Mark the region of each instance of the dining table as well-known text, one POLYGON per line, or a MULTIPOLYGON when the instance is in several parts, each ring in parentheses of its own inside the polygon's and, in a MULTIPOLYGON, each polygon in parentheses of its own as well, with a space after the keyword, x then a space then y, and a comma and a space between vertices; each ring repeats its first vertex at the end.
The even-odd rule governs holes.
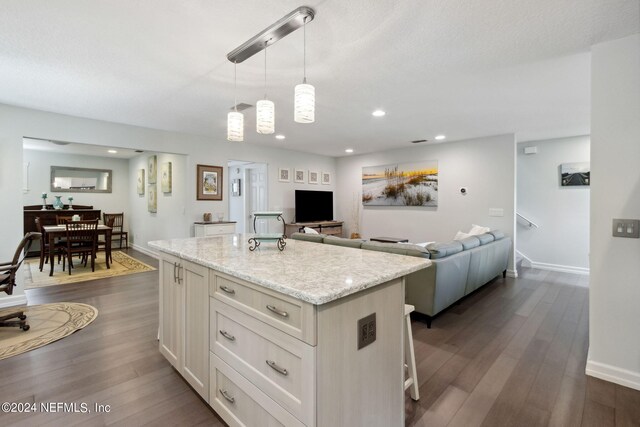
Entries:
MULTIPOLYGON (((66 225, 45 225, 43 228, 49 243, 49 257, 50 271, 49 276, 52 276, 54 272, 55 246, 55 240, 57 239, 66 237, 66 225)), ((111 244, 112 228, 106 225, 98 224, 97 231, 98 235, 105 235, 105 249, 106 267, 110 269, 111 244)))

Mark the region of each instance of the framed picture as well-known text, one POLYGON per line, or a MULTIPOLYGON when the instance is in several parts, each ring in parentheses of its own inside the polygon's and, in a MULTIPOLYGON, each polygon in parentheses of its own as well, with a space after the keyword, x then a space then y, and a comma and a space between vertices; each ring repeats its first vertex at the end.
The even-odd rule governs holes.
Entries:
POLYGON ((139 169, 137 175, 137 194, 140 195, 144 195, 145 193, 145 169, 139 169))
POLYGON ((561 182, 561 186, 590 186, 590 162, 577 162, 575 163, 565 163, 560 165, 561 182))
POLYGON ((232 180, 231 193, 232 196, 237 197, 241 196, 241 180, 239 177, 238 179, 234 179, 232 180))
POLYGON ((216 200, 220 201, 223 200, 223 168, 218 166, 202 165, 197 165, 197 174, 196 178, 197 184, 197 200, 216 200))
POLYGON ((148 157, 148 183, 151 184, 155 184, 157 181, 157 157, 158 156, 154 155, 148 157))
POLYGON ((157 184, 149 184, 148 187, 148 211, 151 213, 156 213, 157 211, 157 184))
POLYGON ((326 185, 330 185, 331 183, 331 173, 329 172, 322 171, 321 176, 321 184, 326 185))
POLYGON ((434 160, 398 163, 376 166, 362 167, 362 200, 363 206, 411 206, 438 207, 438 162, 434 160))
POLYGON ((163 193, 172 193, 172 162, 166 162, 162 163, 161 174, 161 189, 163 193))
POLYGON ((288 168, 279 168, 279 181, 282 182, 290 182, 290 169, 288 168))
POLYGON ((305 181, 305 171, 301 169, 295 169, 294 174, 294 182, 299 183, 304 183, 305 181))
POLYGON ((311 184, 318 184, 319 182, 319 172, 309 170, 308 173, 308 183, 311 184))

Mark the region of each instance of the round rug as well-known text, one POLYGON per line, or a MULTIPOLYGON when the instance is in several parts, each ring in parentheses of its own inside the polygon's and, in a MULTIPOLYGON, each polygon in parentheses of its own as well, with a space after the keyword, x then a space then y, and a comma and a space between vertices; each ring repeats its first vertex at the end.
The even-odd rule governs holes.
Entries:
MULTIPOLYGON (((45 304, 25 307, 25 312, 30 329, 26 332, 17 327, 0 327, 0 360, 38 348, 68 336, 90 324, 98 316, 98 309, 88 304, 62 302, 58 303, 45 304)), ((0 313, 14 311, 16 307, 8 309, 3 309, 0 313)))

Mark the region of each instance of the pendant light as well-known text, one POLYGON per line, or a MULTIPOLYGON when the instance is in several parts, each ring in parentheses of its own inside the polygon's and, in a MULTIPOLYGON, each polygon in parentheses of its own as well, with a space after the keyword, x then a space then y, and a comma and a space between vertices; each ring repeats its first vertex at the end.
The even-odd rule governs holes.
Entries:
POLYGON ((305 16, 303 27, 303 83, 295 86, 294 103, 294 121, 298 123, 313 123, 315 120, 315 87, 307 83, 306 78, 306 25, 307 19, 305 16))
POLYGON ((264 73, 265 87, 265 94, 264 99, 258 101, 256 105, 256 112, 257 116, 256 125, 257 132, 260 134, 273 134, 275 131, 275 107, 273 102, 268 100, 266 92, 267 86, 267 76, 266 72, 267 68, 267 47, 265 43, 265 69, 264 73))
POLYGON ((227 127, 227 140, 234 142, 243 142, 244 118, 243 114, 237 111, 237 64, 238 63, 234 62, 234 111, 228 112, 227 127))

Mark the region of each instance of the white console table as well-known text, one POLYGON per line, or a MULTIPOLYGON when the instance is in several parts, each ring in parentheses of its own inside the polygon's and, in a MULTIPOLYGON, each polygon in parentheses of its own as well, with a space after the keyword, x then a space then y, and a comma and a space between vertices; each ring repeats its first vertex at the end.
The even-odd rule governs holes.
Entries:
POLYGON ((195 237, 215 236, 216 235, 232 234, 236 232, 236 221, 223 221, 221 222, 194 222, 194 233, 195 237))

